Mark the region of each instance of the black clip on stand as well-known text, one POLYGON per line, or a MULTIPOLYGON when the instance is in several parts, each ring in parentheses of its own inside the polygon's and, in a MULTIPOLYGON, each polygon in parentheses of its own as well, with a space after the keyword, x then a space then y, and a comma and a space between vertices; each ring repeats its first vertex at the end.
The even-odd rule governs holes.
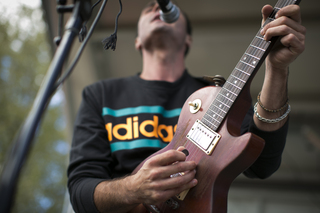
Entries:
POLYGON ((6 213, 10 211, 13 201, 19 174, 31 146, 37 128, 40 122, 42 115, 46 108, 55 90, 54 86, 61 73, 64 62, 70 51, 73 41, 80 30, 83 22, 89 19, 91 14, 91 0, 75 0, 74 5, 70 6, 60 6, 60 10, 65 12, 72 11, 74 12, 68 21, 66 26, 66 30, 61 40, 58 48, 50 65, 42 86, 39 91, 33 104, 32 108, 14 140, 12 149, 7 158, 1 173, 0 186, 0 212, 6 213))

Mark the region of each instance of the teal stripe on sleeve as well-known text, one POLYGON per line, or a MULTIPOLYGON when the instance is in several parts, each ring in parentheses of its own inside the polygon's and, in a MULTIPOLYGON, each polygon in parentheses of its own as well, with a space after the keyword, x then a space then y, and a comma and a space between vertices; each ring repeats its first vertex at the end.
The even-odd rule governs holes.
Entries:
POLYGON ((102 116, 108 115, 116 117, 120 117, 125 116, 138 114, 145 113, 156 113, 160 114, 164 117, 169 118, 179 116, 181 112, 181 108, 177 108, 172 110, 166 110, 161 106, 138 106, 140 107, 129 108, 125 108, 117 110, 112 109, 110 108, 104 107, 102 112, 102 116))
POLYGON ((167 144, 160 141, 156 139, 150 140, 152 139, 139 139, 141 140, 137 140, 128 142, 118 142, 112 143, 110 144, 111 148, 111 151, 114 152, 121 150, 125 150, 138 148, 151 147, 160 148, 164 148, 167 144))

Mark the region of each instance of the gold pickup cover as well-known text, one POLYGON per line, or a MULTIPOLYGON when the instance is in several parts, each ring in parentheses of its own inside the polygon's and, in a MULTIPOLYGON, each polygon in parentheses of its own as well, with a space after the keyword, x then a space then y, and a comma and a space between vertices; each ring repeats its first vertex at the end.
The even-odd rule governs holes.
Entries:
POLYGON ((190 130, 186 137, 208 155, 211 155, 214 149, 221 137, 220 135, 212 130, 199 120, 196 120, 196 121, 190 130))

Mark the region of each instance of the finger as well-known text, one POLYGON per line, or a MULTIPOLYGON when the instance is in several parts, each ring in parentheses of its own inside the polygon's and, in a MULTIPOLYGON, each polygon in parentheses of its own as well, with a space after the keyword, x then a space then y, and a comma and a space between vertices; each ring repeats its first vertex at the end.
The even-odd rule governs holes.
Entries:
POLYGON ((166 166, 165 169, 164 173, 164 177, 167 177, 173 175, 173 174, 182 173, 184 172, 185 173, 192 170, 196 169, 196 163, 193 161, 188 161, 186 162, 178 162, 174 164, 166 166))
POLYGON ((152 183, 152 187, 156 190, 166 190, 176 188, 188 183, 194 179, 195 179, 196 170, 193 170, 192 171, 184 172, 182 174, 172 177, 161 179, 152 183))
POLYGON ((181 146, 179 147, 178 147, 177 151, 181 151, 185 149, 185 147, 181 146))
POLYGON ((264 23, 270 15, 272 13, 273 9, 274 8, 270 5, 265 5, 262 9, 261 11, 262 15, 262 26, 264 23))
POLYGON ((198 180, 195 178, 189 178, 183 179, 183 177, 177 177, 176 183, 172 186, 174 187, 166 190, 167 191, 169 191, 171 195, 176 195, 186 190, 190 189, 194 187, 198 184, 198 180))
POLYGON ((287 34, 292 33, 296 34, 296 35, 300 40, 304 40, 304 39, 306 32, 306 28, 295 21, 287 17, 281 17, 269 23, 262 29, 261 34, 266 36, 266 40, 270 40, 272 36, 284 36, 287 34))
POLYGON ((281 43, 290 50, 293 54, 293 55, 297 55, 301 54, 304 50, 305 46, 304 47, 304 42, 301 42, 294 34, 290 34, 282 38, 281 39, 281 43))
POLYGON ((301 23, 301 14, 300 7, 297 5, 291 5, 287 6, 281 9, 277 12, 276 17, 277 18, 284 16, 289 17, 293 20, 299 23, 301 23))
POLYGON ((149 198, 151 199, 147 202, 149 202, 153 204, 164 202, 171 197, 172 197, 180 193, 197 185, 198 181, 198 180, 194 178, 194 176, 195 172, 191 172, 187 174, 186 175, 173 178, 165 179, 155 182, 153 182, 151 186, 153 190, 151 192, 149 198))
POLYGON ((170 177, 171 176, 180 176, 179 173, 181 174, 185 174, 196 169, 196 163, 193 161, 189 161, 185 162, 179 162, 172 164, 166 166, 158 167, 154 170, 152 172, 151 176, 153 180, 158 179, 165 179, 170 177))
POLYGON ((170 150, 155 156, 149 159, 148 162, 150 165, 151 166, 165 166, 173 163, 179 161, 185 161, 186 157, 186 155, 180 151, 176 150, 170 150))
POLYGON ((269 40, 273 37, 280 36, 286 36, 290 34, 294 34, 300 41, 304 41, 305 39, 305 34, 303 31, 302 33, 297 31, 292 28, 289 27, 285 25, 279 25, 281 26, 277 26, 265 29, 265 27, 261 32, 261 34, 264 35, 264 39, 268 41, 269 40))
POLYGON ((185 147, 181 146, 176 150, 183 152, 187 157, 189 154, 189 152, 185 147))
POLYGON ((183 183, 185 184, 181 184, 181 180, 178 181, 180 181, 176 187, 172 188, 168 188, 165 190, 157 190, 152 192, 144 201, 144 203, 145 203, 149 205, 155 205, 160 204, 164 202, 178 194, 195 186, 196 186, 198 182, 197 179, 192 179, 191 181, 185 182, 183 183))

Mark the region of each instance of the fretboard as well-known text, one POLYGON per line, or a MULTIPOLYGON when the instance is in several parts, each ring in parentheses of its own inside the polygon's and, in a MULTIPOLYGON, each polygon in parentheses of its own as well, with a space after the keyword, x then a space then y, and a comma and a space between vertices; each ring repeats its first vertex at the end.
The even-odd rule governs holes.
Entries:
MULTIPOLYGON (((258 70, 275 42, 277 38, 274 38, 270 41, 266 41, 260 33, 262 26, 249 46, 232 72, 223 86, 215 99, 201 120, 204 123, 213 130, 216 131, 226 116, 228 112, 246 84, 258 70)), ((273 11, 264 24, 265 25, 273 21, 277 12, 282 8, 289 5, 295 4, 299 4, 301 0, 279 0, 276 4, 273 11)))

